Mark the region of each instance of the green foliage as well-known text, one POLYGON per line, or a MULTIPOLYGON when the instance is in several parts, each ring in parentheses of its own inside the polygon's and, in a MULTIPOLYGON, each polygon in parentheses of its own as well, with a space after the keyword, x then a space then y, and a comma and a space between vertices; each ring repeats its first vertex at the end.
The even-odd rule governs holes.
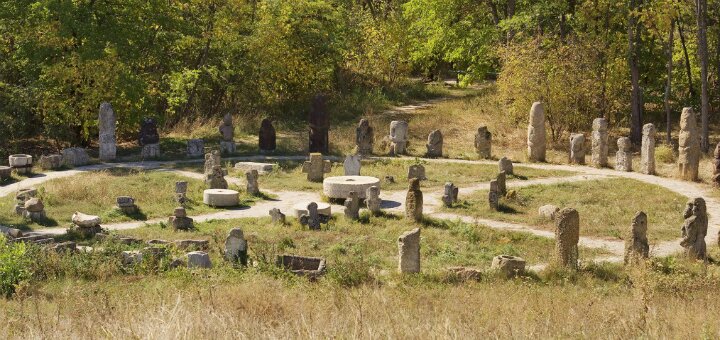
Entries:
POLYGON ((31 274, 28 268, 31 259, 27 255, 27 250, 24 243, 8 243, 5 237, 0 236, 0 295, 6 297, 12 296, 15 292, 18 285, 30 278, 31 274))

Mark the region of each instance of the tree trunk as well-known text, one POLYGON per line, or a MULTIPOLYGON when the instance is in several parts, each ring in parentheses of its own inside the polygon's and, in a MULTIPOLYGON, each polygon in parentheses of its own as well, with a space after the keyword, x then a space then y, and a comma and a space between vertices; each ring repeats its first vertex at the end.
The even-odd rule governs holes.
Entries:
POLYGON ((708 86, 708 62, 707 39, 706 14, 707 14, 707 0, 696 0, 696 14, 698 29, 698 52, 701 69, 701 150, 705 153, 707 153, 709 149, 709 120, 708 113, 709 109, 708 86))
POLYGON ((670 27, 666 54, 667 52, 667 78, 664 96, 664 107, 666 115, 666 145, 672 145, 671 134, 672 131, 671 126, 672 126, 671 119, 671 110, 669 102, 669 96, 670 98, 672 80, 673 58, 674 33, 675 25, 675 21, 671 19, 671 25, 670 27))
POLYGON ((629 7, 630 11, 628 29, 628 42, 629 46, 628 53, 628 62, 631 75, 632 90, 631 91, 631 100, 630 139, 635 146, 639 146, 642 138, 642 95, 640 85, 640 76, 638 52, 641 41, 639 38, 640 34, 636 16, 633 12, 639 4, 640 0, 630 0, 629 7))
POLYGON ((689 101, 692 102, 696 95, 694 89, 692 82, 692 78, 691 67, 688 53, 682 24, 679 17, 677 21, 678 27, 678 31, 684 55, 685 61, 686 75, 687 75, 689 90, 689 97, 690 95, 689 101))

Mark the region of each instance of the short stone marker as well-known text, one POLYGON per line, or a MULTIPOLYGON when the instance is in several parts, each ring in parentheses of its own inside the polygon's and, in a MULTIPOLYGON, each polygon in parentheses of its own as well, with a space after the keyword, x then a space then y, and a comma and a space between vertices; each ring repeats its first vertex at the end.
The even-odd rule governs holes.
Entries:
POLYGON ((322 182, 324 178, 324 174, 330 172, 332 168, 331 162, 327 160, 323 160, 321 153, 311 153, 309 156, 310 160, 303 163, 302 172, 307 174, 307 180, 313 182, 322 182))
POLYGON ((361 157, 358 153, 354 155, 350 155, 346 156, 343 164, 344 168, 344 176, 360 176, 361 164, 361 157))
POLYGON ((318 213, 318 205, 314 202, 310 202, 306 208, 308 213, 300 217, 300 224, 308 226, 310 230, 320 230, 321 224, 320 216, 318 213))
POLYGON ((640 172, 645 174, 654 175, 655 173, 655 140, 656 130, 653 124, 648 123, 643 126, 643 132, 641 148, 641 155, 640 172))
POLYGON ((46 219, 46 215, 44 209, 44 205, 41 199, 36 197, 33 197, 24 202, 24 212, 23 216, 28 219, 35 222, 41 222, 46 219))
POLYGON ((707 255, 705 238, 707 234, 708 218, 705 200, 702 198, 694 198, 687 202, 683 215, 685 219, 681 230, 682 238, 680 244, 685 250, 685 255, 690 259, 707 261, 707 255))
POLYGON ((678 173, 680 178, 689 181, 698 181, 698 171, 700 156, 700 139, 695 117, 694 113, 691 107, 687 107, 683 109, 680 120, 678 167, 678 173))
POLYGON ((593 166, 599 168, 608 166, 608 121, 604 118, 597 118, 593 120, 592 143, 592 156, 591 161, 593 166))
POLYGON ((423 194, 420 188, 420 180, 416 178, 409 179, 409 188, 406 196, 405 209, 405 214, 406 218, 410 219, 417 222, 421 221, 423 217, 423 194))
POLYGON ((204 155, 205 151, 204 140, 200 139, 192 139, 187 141, 187 157, 199 157, 204 155))
POLYGON ((222 167, 222 163, 221 154, 218 150, 213 150, 205 154, 204 170, 204 174, 209 175, 207 174, 212 174, 213 168, 217 166, 218 166, 222 167))
POLYGON ((425 173, 425 168, 423 165, 419 164, 414 164, 409 166, 408 171, 408 177, 407 175, 408 180, 413 179, 411 178, 416 178, 420 180, 425 180, 427 179, 425 173))
POLYGON ((122 264, 126 266, 133 265, 135 265, 141 263, 143 258, 143 254, 138 250, 133 250, 129 251, 124 251, 121 253, 122 257, 122 264))
POLYGON ((185 204, 187 200, 188 181, 177 181, 175 184, 175 198, 177 202, 181 204, 185 204))
POLYGON ((76 226, 75 230, 86 236, 90 236, 98 233, 102 231, 101 225, 101 218, 98 216, 84 214, 79 212, 75 212, 71 217, 72 223, 76 226))
POLYGON ((564 208, 556 214, 555 221, 556 230, 555 231, 556 244, 555 251, 557 264, 563 267, 577 269, 579 256, 578 252, 579 232, 579 214, 575 209, 569 208, 564 208))
POLYGON ((286 222, 286 215, 281 212, 279 208, 274 208, 269 211, 269 215, 270 215, 272 219, 272 223, 277 224, 285 224, 286 222))
POLYGON ((238 262, 244 266, 246 266, 248 257, 247 254, 247 241, 245 240, 243 230, 238 228, 231 229, 227 238, 225 242, 225 257, 227 261, 234 262, 238 262))
POLYGON ((110 103, 106 102, 100 103, 99 112, 99 119, 98 123, 99 131, 99 158, 103 161, 110 161, 115 159, 117 150, 116 141, 116 117, 113 109, 110 103))
POLYGON ((585 135, 580 133, 574 133, 576 134, 571 134, 570 139, 570 163, 573 164, 581 164, 579 165, 585 164, 585 149, 584 145, 585 141, 585 135))
POLYGON ((373 128, 369 124, 368 120, 364 119, 361 119, 356 129, 356 150, 359 155, 368 155, 372 154, 373 148, 374 135, 373 128))
POLYGON ((390 124, 390 139, 391 143, 390 150, 390 155, 393 156, 402 155, 406 153, 408 130, 408 123, 405 121, 392 121, 390 124))
POLYGON ((616 154, 616 162, 615 169, 619 171, 632 172, 632 157, 631 148, 632 146, 630 138, 626 137, 620 137, 617 141, 618 150, 616 154))
POLYGON ((528 160, 532 162, 544 162, 546 157, 546 140, 545 119, 543 102, 534 102, 530 111, 530 116, 527 136, 528 156, 528 160))
POLYGON ((523 258, 515 256, 507 255, 498 255, 492 259, 491 269, 496 270, 504 274, 508 278, 510 278, 524 274, 526 262, 523 258))
POLYGON ((187 213, 185 207, 177 207, 174 211, 174 216, 169 217, 168 223, 172 226, 174 230, 178 230, 185 231, 194 229, 194 222, 192 218, 187 217, 187 213))
POLYGON ((344 203, 345 211, 344 209, 344 214, 347 219, 354 220, 359 220, 360 200, 356 191, 351 191, 348 197, 344 203))
POLYGON ((206 174, 205 183, 209 189, 228 189, 228 181, 224 178, 225 172, 220 166, 215 166, 210 174, 206 174))
POLYGON ((447 182, 444 186, 444 195, 442 196, 442 200, 444 204, 446 207, 450 207, 458 201, 458 196, 459 190, 453 183, 449 182, 447 182))
POLYGON ((625 243, 625 247, 624 264, 630 264, 639 263, 648 258, 649 256, 649 245, 647 237, 647 215, 643 212, 637 212, 633 218, 629 234, 626 238, 625 243))
POLYGON ((490 189, 488 195, 488 201, 490 209, 494 211, 499 211, 500 203, 499 204, 500 198, 500 193, 498 184, 497 180, 492 180, 490 183, 490 189))
POLYGON ((497 183, 498 187, 498 192, 500 196, 505 196, 507 192, 506 179, 506 174, 504 171, 500 171, 502 172, 499 172, 496 178, 497 183))
POLYGON ((480 126, 477 130, 475 136, 474 143, 475 149, 478 155, 482 159, 489 159, 491 156, 492 134, 488 130, 487 126, 480 126))
POLYGON ((273 152, 276 148, 276 131, 273 125, 271 120, 268 118, 264 118, 261 123, 261 126, 259 132, 259 149, 261 153, 273 152))
POLYGON ((398 271, 401 273, 420 273, 420 228, 416 228, 401 235, 398 240, 398 246, 399 260, 398 271))
MULTIPOLYGON (((312 202, 306 201, 308 202, 299 202, 293 206, 293 214, 296 219, 300 220, 302 216, 308 214, 307 206, 312 202)), ((332 215, 331 206, 330 204, 323 202, 316 202, 318 208, 318 214, 322 216, 326 216, 327 219, 332 215)))
POLYGON ((380 188, 377 186, 372 186, 366 190, 366 197, 365 202, 368 209, 374 217, 381 213, 381 205, 382 201, 379 197, 380 192, 380 188))
POLYGON ((246 181, 246 189, 247 193, 251 195, 256 196, 260 194, 260 191, 258 183, 258 172, 255 170, 245 171, 246 181))
POLYGON ((10 179, 12 170, 12 168, 8 166, 0 166, 0 181, 2 181, 10 179))
POLYGON ((194 251, 186 254, 187 258, 187 268, 199 268, 208 269, 212 267, 212 264, 208 253, 200 251, 194 251))
POLYGON ((507 175, 512 175, 514 174, 514 170, 512 161, 506 157, 502 157, 499 161, 498 164, 498 168, 500 172, 504 171, 507 175))
POLYGON ((123 214, 128 215, 136 214, 138 212, 138 208, 135 203, 135 199, 129 196, 120 196, 116 198, 116 205, 117 209, 123 212, 123 214))
POLYGON ((428 136, 426 147, 428 152, 426 153, 427 157, 432 158, 443 157, 443 138, 442 134, 440 130, 433 130, 428 136))

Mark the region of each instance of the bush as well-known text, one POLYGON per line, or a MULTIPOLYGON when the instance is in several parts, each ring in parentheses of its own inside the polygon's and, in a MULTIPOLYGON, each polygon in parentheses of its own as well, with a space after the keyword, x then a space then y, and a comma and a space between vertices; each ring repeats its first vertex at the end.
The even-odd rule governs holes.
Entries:
POLYGON ((674 149, 669 146, 665 144, 661 144, 655 148, 655 157, 656 161, 664 163, 669 163, 667 164, 674 163, 676 160, 674 149))
POLYGON ((12 296, 15 292, 16 288, 20 283, 29 279, 31 275, 30 271, 27 269, 30 261, 28 256, 26 256, 27 251, 25 243, 7 243, 6 239, 0 236, 0 295, 8 297, 12 296))

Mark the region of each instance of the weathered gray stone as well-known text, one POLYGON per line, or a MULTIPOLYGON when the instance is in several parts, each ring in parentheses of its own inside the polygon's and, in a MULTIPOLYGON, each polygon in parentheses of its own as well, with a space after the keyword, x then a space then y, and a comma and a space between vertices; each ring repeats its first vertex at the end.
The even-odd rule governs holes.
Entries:
POLYGON ((578 134, 571 134, 570 139, 570 163, 575 164, 585 164, 585 148, 584 146, 585 142, 585 138, 584 134, 578 134))
POLYGON ((556 257, 556 261, 559 266, 577 269, 579 256, 578 252, 579 230, 580 221, 578 212, 574 209, 570 208, 565 208, 556 213, 555 222, 556 229, 555 231, 556 245, 555 249, 556 257))
POLYGON ((62 167, 63 163, 63 159, 62 155, 58 154, 51 155, 42 155, 39 161, 38 160, 38 165, 44 170, 54 170, 62 167))
POLYGON ((120 196, 116 198, 116 202, 117 208, 123 212, 124 214, 128 214, 129 215, 134 214, 138 212, 138 208, 135 203, 135 199, 131 197, 127 196, 120 196))
POLYGON ((177 181, 175 184, 175 193, 178 194, 186 194, 188 189, 188 182, 186 181, 177 181))
POLYGON ((538 214, 542 217, 549 219, 554 219, 555 215, 559 212, 560 209, 557 206, 553 205, 544 205, 538 208, 538 214))
POLYGON ((236 143, 233 141, 221 141, 219 145, 220 147, 220 152, 223 154, 234 154, 236 151, 236 147, 237 149, 236 143))
POLYGON ((632 145, 629 137, 620 137, 617 141, 618 150, 616 154, 616 160, 615 169, 619 171, 632 172, 632 150, 631 152, 632 145))
POLYGON ((256 170, 259 174, 263 174, 272 172, 276 168, 276 164, 271 163, 249 162, 237 162, 234 166, 235 169, 243 171, 256 170))
POLYGON ((481 159, 488 159, 491 157, 492 135, 488 130, 487 126, 480 126, 477 131, 475 135, 474 144, 476 151, 481 159))
POLYGON ((321 153, 311 153, 309 156, 310 160, 303 163, 302 172, 307 174, 307 180, 313 182, 322 182, 324 178, 324 174, 330 172, 332 168, 331 162, 327 160, 323 160, 323 157, 321 153))
POLYGON ((371 214, 375 216, 379 215, 381 212, 381 204, 382 200, 379 198, 380 190, 379 186, 372 186, 366 190, 366 200, 365 198, 366 205, 371 214))
POLYGON ((98 216, 89 215, 78 212, 75 212, 72 217, 73 224, 81 228, 92 228, 101 225, 101 218, 98 216))
POLYGON ((99 113, 99 158, 103 161, 110 161, 115 159, 117 150, 116 141, 116 116, 110 103, 104 102, 100 104, 99 113))
POLYGON ((354 155, 350 155, 346 156, 343 164, 344 168, 344 176, 360 176, 361 164, 361 157, 358 153, 354 155))
POLYGON ((637 212, 633 218, 630 230, 625 241, 625 253, 624 260, 625 264, 631 264, 641 262, 649 257, 649 245, 647 237, 647 215, 643 212, 637 212))
POLYGON ((130 265, 135 265, 141 263, 143 258, 143 254, 140 251, 136 250, 132 250, 130 251, 124 251, 121 253, 122 257, 122 263, 127 266, 130 265))
POLYGON ((594 167, 606 167, 608 163, 608 121, 604 118, 597 118, 593 121, 592 144, 592 158, 591 162, 594 167))
POLYGON ((641 148, 641 157, 640 172, 645 174, 654 175, 655 173, 655 141, 656 129, 653 124, 648 123, 643 126, 643 134, 641 148))
POLYGON ((497 180, 492 180, 490 183, 490 189, 488 195, 488 200, 489 206, 491 210, 498 211, 500 207, 500 193, 498 184, 497 180))
POLYGON ((524 274, 526 262, 523 258, 515 256, 507 255, 499 255, 494 257, 491 265, 491 269, 496 270, 502 273, 509 278, 517 276, 524 274))
POLYGON ((40 212, 44 211, 44 205, 41 199, 37 198, 31 198, 26 201, 25 202, 24 207, 26 211, 31 212, 40 212))
POLYGON ((194 222, 192 218, 187 217, 187 213, 184 207, 177 207, 174 212, 174 216, 169 217, 168 223, 172 226, 174 230, 180 230, 185 231, 194 229, 194 222))
POLYGON ((361 119, 356 130, 356 149, 358 154, 363 155, 368 155, 372 154, 373 149, 374 133, 373 128, 369 124, 368 120, 364 119, 361 119))
POLYGON ((286 215, 281 212, 278 208, 274 208, 269 211, 270 215, 274 224, 285 224, 286 220, 286 215))
POLYGON ((245 171, 246 181, 246 190, 248 194, 256 196, 260 194, 260 191, 258 181, 258 172, 255 170, 245 171))
POLYGON ((145 159, 149 159, 156 158, 160 157, 160 145, 159 143, 157 144, 148 144, 143 146, 142 149, 141 154, 141 158, 145 159))
POLYGON ((9 166, 16 172, 21 175, 28 175, 32 173, 33 159, 32 155, 22 154, 15 154, 8 157, 9 162, 9 166))
POLYGON ((478 269, 472 268, 463 267, 457 266, 459 267, 451 267, 446 269, 453 275, 454 275, 463 281, 480 281, 482 277, 482 271, 478 269))
POLYGON ((678 163, 678 169, 679 177, 685 180, 692 181, 697 181, 700 156, 700 141, 695 115, 691 107, 687 107, 683 109, 680 121, 679 146, 678 163))
POLYGON ((424 180, 427 179, 425 175, 425 168, 423 165, 419 164, 415 164, 408 167, 408 180, 411 179, 416 178, 420 180, 424 180))
POLYGON ((409 179, 410 184, 406 198, 405 207, 405 216, 410 219, 414 221, 418 222, 422 220, 423 212, 423 195, 420 189, 420 180, 416 178, 409 179))
POLYGON ((306 277, 313 280, 324 274, 326 269, 326 260, 323 258, 318 258, 301 256, 291 255, 278 255, 276 262, 277 266, 285 269, 296 275, 306 277))
POLYGON ((543 102, 534 102, 530 111, 530 116, 527 135, 528 155, 528 160, 532 162, 541 162, 545 161, 546 155, 546 140, 545 119, 543 102))
POLYGON ((321 221, 320 216, 318 212, 318 206, 316 202, 312 202, 307 205, 307 214, 301 216, 300 221, 302 225, 307 225, 310 230, 320 230, 321 226, 321 221))
POLYGON ((407 140, 408 134, 408 123, 405 121, 392 121, 390 124, 390 138, 391 142, 390 155, 402 155, 406 153, 407 140))
POLYGON ((398 240, 399 256, 399 262, 398 269, 400 273, 420 273, 420 228, 416 228, 401 235, 398 240))
POLYGON ((345 208, 344 213, 346 218, 352 220, 359 220, 360 200, 356 191, 350 191, 348 198, 345 200, 344 205, 345 208))
POLYGON ((224 115, 223 120, 221 124, 218 128, 218 130, 221 135, 222 140, 226 142, 233 142, 234 138, 234 129, 232 115, 228 113, 224 115))
POLYGON ((683 215, 685 220, 681 230, 682 238, 680 245, 685 249, 685 253, 688 258, 695 260, 707 260, 707 255, 705 238, 707 234, 708 222, 708 218, 705 200, 702 198, 694 198, 687 202, 686 208, 683 215))
POLYGON ((21 230, 0 225, 0 233, 11 237, 12 238, 18 238, 23 236, 23 232, 21 230))
POLYGON ((446 207, 450 207, 458 201, 458 196, 459 190, 453 183, 449 182, 447 182, 444 186, 444 195, 442 196, 442 200, 444 204, 446 207))
POLYGON ((233 262, 238 262, 244 266, 246 266, 248 257, 247 254, 247 241, 245 240, 243 230, 238 228, 231 229, 227 238, 225 242, 225 256, 226 260, 233 262))
POLYGON ((433 130, 428 136, 426 147, 427 151, 426 156, 432 158, 439 157, 443 157, 443 138, 442 134, 440 130, 433 130))
POLYGON ((502 172, 499 172, 496 178, 497 183, 498 187, 498 192, 500 196, 505 196, 507 192, 506 181, 506 174, 504 171, 500 171, 502 172))
POLYGON ((512 175, 514 174, 514 170, 512 161, 506 157, 502 157, 498 162, 498 166, 499 172, 503 172, 503 171, 508 175, 512 175))
POLYGON ((206 175, 205 182, 209 189, 228 189, 228 181, 224 178, 225 172, 220 166, 216 166, 212 168, 212 173, 206 175))
POLYGON ((10 179, 12 170, 12 168, 8 166, 0 166, 0 182, 6 180, 10 179))
POLYGON ((213 173, 213 168, 217 166, 223 167, 222 166, 222 161, 221 154, 220 152, 216 150, 212 150, 211 152, 205 154, 204 173, 204 174, 208 175, 213 173))
POLYGON ((187 156, 190 157, 199 157, 204 155, 205 154, 204 145, 204 140, 200 139, 192 139, 187 141, 187 156))
POLYGON ((63 157, 63 163, 66 165, 71 167, 82 166, 89 164, 90 160, 89 156, 86 150, 82 148, 75 147, 63 149, 61 153, 63 157))
POLYGON ((212 267, 212 264, 208 253, 200 251, 195 251, 186 254, 187 258, 187 264, 188 268, 199 268, 208 269, 212 267))

